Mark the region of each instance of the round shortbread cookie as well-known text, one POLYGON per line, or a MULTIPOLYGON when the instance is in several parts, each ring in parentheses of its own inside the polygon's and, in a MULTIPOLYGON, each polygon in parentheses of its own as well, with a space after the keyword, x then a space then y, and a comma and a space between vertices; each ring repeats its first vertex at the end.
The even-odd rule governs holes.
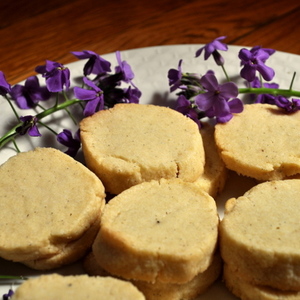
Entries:
POLYGON ((29 279, 19 286, 10 300, 51 300, 55 299, 64 300, 85 299, 96 300, 145 300, 144 296, 134 285, 129 282, 110 277, 90 277, 86 275, 68 276, 63 276, 56 274, 51 274, 29 279))
POLYGON ((225 283, 227 287, 231 292, 242 300, 300 300, 300 292, 294 291, 284 291, 265 286, 260 286, 251 284, 246 281, 242 280, 237 274, 226 265, 225 264, 223 275, 225 283))
POLYGON ((132 186, 145 181, 156 180, 163 178, 180 178, 187 181, 194 181, 203 173, 204 165, 204 152, 202 140, 197 124, 173 109, 152 105, 130 104, 117 104, 111 109, 101 111, 81 121, 80 126, 83 151, 86 164, 102 181, 107 191, 113 194, 117 194, 132 186))
POLYGON ((300 133, 299 129, 300 125, 300 111, 288 115, 284 110, 273 105, 265 104, 251 104, 245 106, 243 112, 234 116, 230 122, 223 124, 217 124, 215 131, 215 138, 222 158, 228 168, 240 174, 262 180, 275 180, 284 179, 294 175, 300 173, 300 149, 299 145, 300 133))
POLYGON ((57 267, 78 259, 91 245, 100 226, 99 218, 105 205, 105 197, 104 188, 98 177, 85 167, 69 156, 58 150, 50 148, 38 148, 32 151, 20 153, 10 159, 0 167, 0 188, 1 192, 0 211, 0 256, 8 260, 19 262, 46 260, 53 260, 53 258, 61 258, 51 267, 57 267), (80 240, 82 241, 79 249, 72 246, 80 240))
POLYGON ((227 169, 224 163, 221 158, 215 143, 214 134, 214 126, 204 122, 200 130, 202 137, 205 154, 205 160, 204 173, 194 182, 205 191, 209 193, 212 197, 216 197, 223 189, 227 178, 227 169))
POLYGON ((94 255, 100 266, 110 273, 123 278, 153 282, 182 283, 190 281, 197 274, 206 270, 211 262, 217 243, 219 219, 217 213, 216 204, 213 198, 192 183, 188 183, 178 179, 168 180, 146 182, 135 186, 114 197, 105 207, 101 222, 101 227, 93 246, 94 255))
POLYGON ((300 180, 296 179, 265 182, 255 186, 239 198, 227 200, 224 217, 220 224, 220 249, 224 262, 230 266, 234 266, 240 277, 254 285, 264 285, 283 290, 290 290, 300 291, 300 224, 299 220, 300 200, 300 180))
MULTIPOLYGON (((222 268, 222 261, 220 255, 216 254, 210 266, 203 272, 198 274, 190 281, 186 283, 182 284, 163 283, 159 282, 152 283, 148 282, 140 281, 136 281, 132 280, 131 282, 145 295, 147 300, 190 300, 205 292, 216 280, 220 276, 222 268)), ((111 275, 101 268, 95 259, 94 255, 91 251, 86 257, 84 261, 84 268, 87 273, 92 276, 109 276, 111 275)))

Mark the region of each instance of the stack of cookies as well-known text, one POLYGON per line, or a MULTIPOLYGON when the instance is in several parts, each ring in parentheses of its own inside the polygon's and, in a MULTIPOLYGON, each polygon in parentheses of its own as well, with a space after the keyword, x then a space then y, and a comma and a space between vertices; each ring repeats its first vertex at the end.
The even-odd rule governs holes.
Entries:
POLYGON ((179 179, 161 179, 163 180, 146 182, 133 186, 112 199, 105 207, 101 221, 101 227, 93 245, 93 251, 85 265, 88 273, 92 275, 104 273, 130 281, 138 287, 145 295, 147 299, 193 299, 199 294, 203 292, 218 278, 221 268, 221 261, 217 251, 218 229, 219 221, 215 202, 212 197, 193 184, 185 182, 179 179))
POLYGON ((105 195, 104 188, 100 180, 88 169, 61 151, 50 148, 38 148, 32 151, 20 153, 10 159, 0 167, 0 188, 1 192, 0 211, 0 256, 8 260, 22 263, 34 269, 45 270, 57 268, 75 261, 84 256, 92 244, 99 229, 101 216, 105 203, 105 195))
POLYGON ((215 139, 221 157, 227 168, 241 174, 252 178, 261 183, 252 188, 242 196, 235 199, 229 199, 226 204, 225 215, 220 224, 220 249, 224 264, 224 280, 229 289, 237 296, 244 300, 257 299, 265 300, 282 299, 300 299, 300 234, 299 212, 300 206, 300 181, 296 179, 300 173, 300 154, 299 141, 300 111, 288 114, 283 110, 273 105, 265 104, 253 104, 244 106, 244 111, 236 116, 228 123, 215 125, 215 139))
POLYGON ((237 296, 244 300, 260 299, 264 300, 281 299, 300 299, 300 224, 299 220, 300 202, 300 179, 289 179, 264 182, 254 187, 237 199, 227 200, 225 214, 220 225, 220 249, 224 264, 224 280, 229 289, 237 296))
POLYGON ((101 222, 101 228, 94 243, 92 253, 85 259, 85 267, 89 275, 108 275, 131 281, 145 294, 147 299, 191 299, 203 292, 218 278, 221 270, 221 260, 217 252, 218 220, 215 201, 210 195, 216 195, 222 190, 226 176, 226 168, 219 155, 213 137, 214 127, 206 124, 200 135, 198 126, 192 120, 169 108, 151 105, 119 104, 110 110, 101 111, 82 121, 80 125, 84 156, 88 167, 96 173, 104 184, 106 191, 116 195, 106 206, 101 222))

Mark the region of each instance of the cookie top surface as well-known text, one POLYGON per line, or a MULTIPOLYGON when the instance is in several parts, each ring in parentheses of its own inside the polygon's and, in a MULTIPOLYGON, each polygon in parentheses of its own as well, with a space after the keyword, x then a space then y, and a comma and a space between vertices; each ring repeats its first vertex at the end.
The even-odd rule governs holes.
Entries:
POLYGON ((104 188, 101 182, 94 174, 81 164, 62 152, 51 148, 38 148, 32 151, 20 153, 10 159, 0 167, 0 188, 1 192, 0 211, 0 255, 5 258, 17 261, 31 260, 45 258, 57 254, 65 244, 80 238, 94 223, 99 217, 105 203, 105 198, 104 188))
POLYGON ((296 255, 300 261, 300 241, 299 237, 300 227, 299 217, 300 203, 300 180, 296 179, 281 180, 262 183, 252 188, 242 196, 236 199, 230 199, 226 204, 226 208, 224 217, 221 223, 221 228, 224 235, 228 236, 237 243, 245 245, 254 249, 271 253, 280 253, 287 256, 296 255))
POLYGON ((300 123, 300 112, 296 112, 292 114, 288 114, 283 110, 274 105, 264 104, 246 104, 243 112, 234 116, 234 117, 229 123, 216 125, 215 138, 222 158, 228 168, 235 171, 240 174, 252 177, 261 180, 270 180, 283 179, 296 174, 300 172, 300 150, 299 145, 300 133, 299 129, 300 123))
POLYGON ((205 270, 210 262, 216 245, 219 221, 214 199, 191 183, 184 182, 178 179, 147 182, 137 185, 125 191, 114 198, 107 204, 102 217, 101 228, 93 246, 94 254, 101 266, 116 275, 132 277, 132 279, 154 281, 159 278, 163 281, 174 280, 176 283, 176 277, 187 277, 184 282, 189 280, 198 273, 205 270), (119 254, 112 257, 112 253, 119 254))
POLYGON ((145 298, 141 292, 129 282, 109 277, 90 277, 86 275, 68 276, 63 276, 56 274, 52 274, 50 275, 45 275, 25 281, 16 291, 11 300, 50 300, 54 299, 67 300, 81 299, 102 300, 117 300, 121 299, 128 300, 145 300, 145 298))
POLYGON ((160 182, 153 181, 147 184, 143 184, 130 191, 125 192, 118 198, 114 198, 106 207, 102 219, 102 230, 107 229, 123 235, 123 238, 128 238, 128 243, 134 242, 136 248, 149 248, 156 252, 174 253, 178 252, 181 256, 190 255, 191 251, 201 252, 201 244, 205 244, 205 240, 215 239, 215 231, 218 221, 215 203, 212 198, 187 184, 182 182, 164 180, 160 182), (139 216, 139 221, 137 225, 136 216, 139 216))
MULTIPOLYGON (((111 193, 110 185, 112 181, 117 182, 120 173, 128 173, 136 183, 163 178, 172 178, 177 177, 191 181, 195 180, 203 172, 204 164, 204 152, 202 140, 198 127, 195 122, 176 111, 169 108, 153 105, 129 104, 118 104, 111 109, 98 112, 92 116, 83 120, 80 125, 84 156, 88 165, 101 179, 111 193), (109 179, 103 178, 108 173, 113 173, 109 179)), ((121 184, 125 182, 127 178, 120 178, 121 184)), ((127 188, 134 184, 128 184, 127 188)))

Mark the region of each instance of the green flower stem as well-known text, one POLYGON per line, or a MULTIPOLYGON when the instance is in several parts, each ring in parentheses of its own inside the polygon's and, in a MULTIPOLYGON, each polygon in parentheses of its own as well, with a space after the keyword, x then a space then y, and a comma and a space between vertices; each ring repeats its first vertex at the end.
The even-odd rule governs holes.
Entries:
POLYGON ((275 96, 282 95, 280 96, 289 97, 293 96, 297 97, 300 97, 300 91, 297 91, 289 89, 282 89, 264 88, 240 88, 239 91, 240 94, 271 94, 275 96))
POLYGON ((296 77, 296 72, 294 72, 293 75, 290 85, 290 88, 288 89, 292 90, 293 85, 295 77, 296 77))
POLYGON ((59 94, 57 91, 56 96, 56 101, 55 106, 57 106, 59 102, 59 94))
POLYGON ((40 121, 36 122, 46 128, 55 135, 59 134, 56 132, 50 127, 44 123, 40 121))
POLYGON ((14 276, 4 275, 0 275, 0 279, 11 279, 24 280, 28 278, 21 276, 14 276))
POLYGON ((11 101, 5 94, 5 97, 9 104, 12 110, 18 121, 19 121, 19 117, 16 110, 11 102, 11 101))
POLYGON ((13 140, 12 140, 14 145, 17 152, 20 153, 21 152, 14 138, 13 140))
MULTIPOLYGON (((70 111, 66 108, 65 109, 65 110, 73 122, 75 126, 76 124, 77 126, 77 123, 74 117, 70 111)), ((68 101, 68 99, 67 95, 65 91, 62 91, 62 93, 65 99, 65 101, 68 101)))
MULTIPOLYGON (((44 118, 60 110, 62 110, 73 105, 81 102, 81 100, 77 99, 72 99, 56 105, 39 113, 36 115, 37 121, 39 121, 44 118)), ((0 138, 0 148, 1 148, 9 142, 15 139, 15 138, 19 133, 17 132, 17 128, 19 128, 24 123, 20 122, 17 124, 5 134, 0 138)))
POLYGON ((74 117, 70 111, 69 112, 68 108, 65 108, 65 110, 73 122, 75 126, 76 124, 77 126, 77 123, 74 117))
POLYGON ((17 134, 17 133, 16 129, 21 126, 22 122, 21 122, 16 125, 4 135, 0 138, 0 148, 1 148, 6 144, 11 141, 14 140, 14 139, 17 134))
POLYGON ((227 81, 230 82, 231 81, 225 68, 224 65, 221 65, 221 67, 223 71, 227 81))
POLYGON ((77 103, 79 103, 82 101, 78 99, 72 99, 67 101, 66 101, 60 104, 58 104, 50 108, 43 111, 36 115, 36 117, 38 121, 49 115, 50 115, 56 112, 57 111, 65 109, 77 103))

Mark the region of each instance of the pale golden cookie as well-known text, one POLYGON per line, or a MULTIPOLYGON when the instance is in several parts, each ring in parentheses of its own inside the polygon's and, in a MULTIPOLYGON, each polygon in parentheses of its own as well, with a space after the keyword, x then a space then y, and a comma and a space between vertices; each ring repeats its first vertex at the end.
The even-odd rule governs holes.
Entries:
POLYGON ((176 111, 169 108, 152 105, 130 104, 117 104, 111 109, 101 111, 85 119, 80 123, 81 135, 84 156, 88 167, 99 176, 107 191, 113 194, 117 194, 132 186, 145 181, 156 180, 163 178, 180 178, 187 181, 194 181, 203 173, 204 163, 204 152, 202 140, 198 127, 195 122, 176 111))
POLYGON ((184 283, 193 279, 195 275, 206 270, 211 263, 216 246, 218 234, 218 225, 219 221, 214 199, 192 183, 188 183, 178 179, 157 181, 145 182, 135 186, 123 192, 111 200, 106 206, 103 213, 100 230, 93 245, 93 251, 96 259, 100 266, 110 273, 123 278, 153 282, 158 281, 168 283, 184 283))
POLYGON ((248 282, 243 280, 232 270, 225 264, 223 275, 225 283, 227 287, 231 292, 242 300, 300 300, 300 292, 294 291, 284 291, 276 289, 266 286, 253 285, 248 282))
POLYGON ((216 125, 215 136, 216 142, 223 160, 228 168, 240 174, 262 180, 273 180, 284 179, 294 175, 300 173, 300 149, 299 145, 300 137, 300 111, 290 114, 274 105, 264 104, 251 104, 245 106, 243 112, 234 116, 230 122, 216 125))
POLYGON ((39 277, 26 280, 16 291, 11 300, 51 300, 55 299, 64 300, 79 300, 83 299, 98 300, 146 300, 143 295, 134 285, 129 282, 110 277, 90 277, 86 275, 68 276, 63 276, 56 274, 49 275, 43 275, 39 277))
POLYGON ((105 204, 105 197, 104 188, 98 177, 81 164, 62 152, 51 148, 38 148, 32 151, 20 153, 10 159, 0 167, 0 188, 1 192, 0 211, 0 256, 8 260, 19 262, 28 262, 35 268, 33 261, 52 262, 43 266, 41 268, 54 268, 78 259, 91 245, 100 226, 100 217, 105 204), (80 247, 73 247, 81 240, 80 247))
POLYGON ((202 137, 205 154, 205 160, 204 173, 194 182, 205 191, 209 193, 212 197, 216 197, 223 189, 227 178, 227 169, 224 163, 221 158, 215 143, 214 134, 214 127, 208 123, 204 123, 201 128, 200 131, 202 137))
POLYGON ((234 266, 236 271, 243 280, 255 285, 266 285, 278 289, 291 291, 292 290, 300 291, 300 224, 299 220, 300 202, 300 180, 295 179, 291 180, 273 181, 262 183, 252 188, 242 196, 236 199, 227 200, 225 213, 220 225, 220 249, 224 262, 230 266, 234 266))

